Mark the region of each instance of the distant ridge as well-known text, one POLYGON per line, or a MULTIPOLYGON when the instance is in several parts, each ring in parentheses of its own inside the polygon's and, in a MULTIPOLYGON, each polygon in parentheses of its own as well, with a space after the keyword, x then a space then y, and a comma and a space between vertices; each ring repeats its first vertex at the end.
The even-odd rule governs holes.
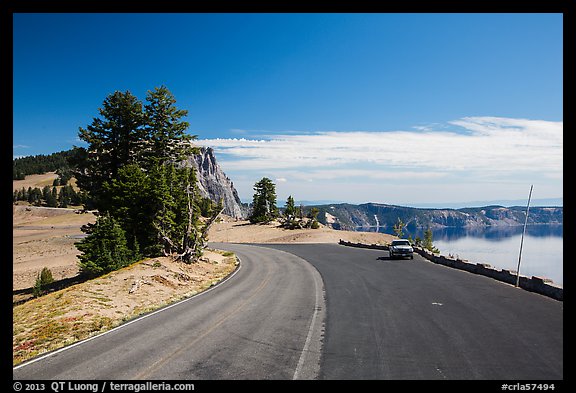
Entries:
MULTIPOLYGON (((517 199, 513 200, 487 200, 479 201, 457 202, 414 203, 401 204, 406 207, 433 209, 459 209, 471 207, 498 206, 508 207, 519 206, 526 206, 527 199, 517 199)), ((378 204, 378 202, 365 202, 355 203, 338 200, 295 200, 296 205, 313 206, 325 205, 342 204, 348 203, 358 205, 368 203, 374 203, 378 204)), ((544 207, 563 207, 563 197, 551 198, 531 199, 531 206, 544 207)), ((279 207, 283 207, 286 201, 279 201, 279 207)), ((251 200, 242 200, 246 203, 251 203, 251 200)))
MULTIPOLYGON (((318 219, 321 223, 335 229, 357 230, 362 227, 372 227, 376 226, 392 228, 399 219, 409 228, 479 227, 500 226, 514 226, 523 225, 525 220, 525 206, 518 206, 506 207, 495 205, 455 209, 421 208, 371 203, 357 205, 349 204, 331 204, 314 206, 319 209, 318 219)), ((531 206, 528 221, 528 225, 541 224, 563 224, 563 207, 545 207, 531 206)))
MULTIPOLYGON (((516 199, 514 200, 500 200, 480 201, 458 202, 434 203, 423 203, 409 204, 410 207, 421 208, 440 208, 457 209, 469 207, 479 207, 497 205, 506 207, 521 206, 525 206, 527 203, 527 199, 516 199)), ((531 199, 531 206, 546 207, 563 207, 563 197, 558 198, 551 198, 531 199)))

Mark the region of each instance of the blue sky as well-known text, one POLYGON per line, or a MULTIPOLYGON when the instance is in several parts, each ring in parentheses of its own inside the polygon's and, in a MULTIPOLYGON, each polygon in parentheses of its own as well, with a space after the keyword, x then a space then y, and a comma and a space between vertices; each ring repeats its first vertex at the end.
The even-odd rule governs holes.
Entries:
POLYGON ((563 19, 561 14, 468 14, 14 14, 13 133, 13 156, 46 154, 83 145, 77 140, 78 128, 89 125, 106 96, 116 90, 130 91, 144 101, 147 90, 165 84, 175 96, 179 108, 188 110, 189 133, 199 135, 199 144, 215 147, 217 158, 245 201, 251 199, 253 184, 265 175, 276 182, 279 201, 291 194, 298 200, 335 200, 353 202, 378 202, 405 205, 525 198, 534 183, 533 198, 562 198, 563 108, 563 19))

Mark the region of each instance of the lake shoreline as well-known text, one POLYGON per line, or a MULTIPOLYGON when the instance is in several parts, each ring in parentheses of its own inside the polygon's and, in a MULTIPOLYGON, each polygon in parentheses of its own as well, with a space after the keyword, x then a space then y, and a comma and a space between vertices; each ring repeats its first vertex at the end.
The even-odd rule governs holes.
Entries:
MULTIPOLYGON (((434 246, 439 249, 441 254, 449 257, 460 258, 476 263, 490 264, 496 268, 516 271, 519 257, 519 251, 523 226, 499 227, 487 227, 482 230, 458 227, 450 227, 432 230, 434 246)), ((521 260, 520 273, 529 276, 536 276, 552 280, 555 285, 563 286, 563 224, 539 224, 527 225, 521 260)), ((424 228, 415 233, 405 229, 403 237, 415 239, 419 237, 423 239, 424 228)), ((390 229, 380 227, 381 233, 390 229)))

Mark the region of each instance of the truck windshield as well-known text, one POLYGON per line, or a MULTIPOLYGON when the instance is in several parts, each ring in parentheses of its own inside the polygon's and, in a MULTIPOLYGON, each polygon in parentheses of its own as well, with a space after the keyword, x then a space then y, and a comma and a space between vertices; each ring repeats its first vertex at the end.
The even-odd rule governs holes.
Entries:
POLYGON ((392 245, 410 245, 409 241, 393 241, 392 245))

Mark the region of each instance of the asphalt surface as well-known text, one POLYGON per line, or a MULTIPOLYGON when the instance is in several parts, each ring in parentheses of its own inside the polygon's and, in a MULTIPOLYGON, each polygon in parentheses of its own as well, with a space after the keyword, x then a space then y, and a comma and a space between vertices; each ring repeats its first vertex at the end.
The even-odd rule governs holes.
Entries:
POLYGON ((303 257, 318 269, 324 281, 327 306, 327 316, 319 379, 443 379, 538 380, 563 378, 563 303, 489 278, 435 264, 415 254, 413 260, 390 260, 386 251, 352 248, 336 245, 301 245, 270 246, 303 257))
POLYGON ((459 379, 538 380, 563 378, 563 303, 481 276, 435 264, 415 255, 413 260, 390 260, 387 252, 324 244, 258 245, 215 244, 219 248, 235 251, 242 260, 241 269, 232 277, 208 292, 93 339, 12 370, 14 379, 380 379, 459 379))
POLYGON ((132 322, 92 339, 13 369, 13 379, 73 380, 109 379, 178 380, 227 379, 315 379, 319 370, 320 344, 324 302, 321 277, 311 265, 294 255, 275 250, 251 246, 227 244, 225 248, 234 251, 241 259, 241 264, 235 275, 210 290, 171 307, 132 322))

